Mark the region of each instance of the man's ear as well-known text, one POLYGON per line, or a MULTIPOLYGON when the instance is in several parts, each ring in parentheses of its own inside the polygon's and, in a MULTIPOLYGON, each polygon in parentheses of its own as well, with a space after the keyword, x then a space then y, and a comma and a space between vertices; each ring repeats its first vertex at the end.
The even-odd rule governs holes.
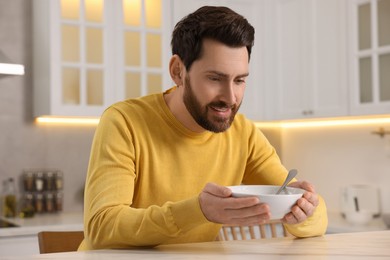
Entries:
POLYGON ((183 85, 183 75, 184 65, 181 59, 178 55, 176 55, 176 54, 172 56, 170 60, 169 67, 170 76, 177 86, 179 86, 183 85))

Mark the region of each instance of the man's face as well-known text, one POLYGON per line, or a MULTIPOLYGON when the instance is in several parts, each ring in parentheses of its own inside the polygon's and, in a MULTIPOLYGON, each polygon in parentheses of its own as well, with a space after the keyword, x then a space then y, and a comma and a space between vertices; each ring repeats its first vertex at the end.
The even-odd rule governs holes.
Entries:
POLYGON ((218 133, 227 130, 232 123, 242 101, 246 84, 245 82, 249 69, 247 47, 232 48, 215 41, 209 40, 204 40, 203 45, 203 52, 201 58, 195 61, 192 65, 190 69, 185 75, 183 101, 187 109, 199 126, 207 130, 218 133))

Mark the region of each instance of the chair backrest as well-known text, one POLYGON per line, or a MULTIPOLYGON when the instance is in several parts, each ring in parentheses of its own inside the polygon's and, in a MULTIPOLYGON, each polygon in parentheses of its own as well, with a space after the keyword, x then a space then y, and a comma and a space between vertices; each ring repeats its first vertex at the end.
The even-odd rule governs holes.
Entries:
POLYGON ((38 233, 39 250, 41 254, 50 253, 76 251, 84 238, 84 231, 43 231, 38 233))
POLYGON ((222 241, 235 240, 243 240, 254 239, 267 238, 286 237, 291 236, 286 229, 280 220, 273 220, 266 223, 252 226, 241 226, 223 225, 216 240, 222 241))

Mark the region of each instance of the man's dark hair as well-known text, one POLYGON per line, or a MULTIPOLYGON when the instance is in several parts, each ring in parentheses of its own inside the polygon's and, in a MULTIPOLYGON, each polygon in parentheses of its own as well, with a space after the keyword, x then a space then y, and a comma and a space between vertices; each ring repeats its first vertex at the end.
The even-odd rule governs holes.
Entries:
POLYGON ((254 29, 243 16, 226 7, 208 6, 204 6, 183 18, 182 20, 177 23, 172 34, 171 46, 172 48, 172 54, 178 55, 182 60, 187 70, 189 70, 193 62, 201 57, 202 49, 203 39, 211 39, 222 43, 230 47, 239 47, 246 46, 248 53, 248 58, 250 58, 251 50, 254 43, 254 29))

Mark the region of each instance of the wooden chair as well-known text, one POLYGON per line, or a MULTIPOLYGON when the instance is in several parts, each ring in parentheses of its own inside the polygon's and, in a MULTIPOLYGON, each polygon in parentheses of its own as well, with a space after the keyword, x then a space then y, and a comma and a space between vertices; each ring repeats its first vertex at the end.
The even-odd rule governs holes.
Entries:
POLYGON ((216 240, 222 241, 235 240, 242 240, 266 238, 286 237, 291 236, 286 229, 280 220, 273 220, 266 223, 253 226, 241 226, 223 225, 216 240))
POLYGON ((76 251, 84 238, 84 231, 43 231, 38 233, 39 250, 41 254, 50 253, 76 251))

